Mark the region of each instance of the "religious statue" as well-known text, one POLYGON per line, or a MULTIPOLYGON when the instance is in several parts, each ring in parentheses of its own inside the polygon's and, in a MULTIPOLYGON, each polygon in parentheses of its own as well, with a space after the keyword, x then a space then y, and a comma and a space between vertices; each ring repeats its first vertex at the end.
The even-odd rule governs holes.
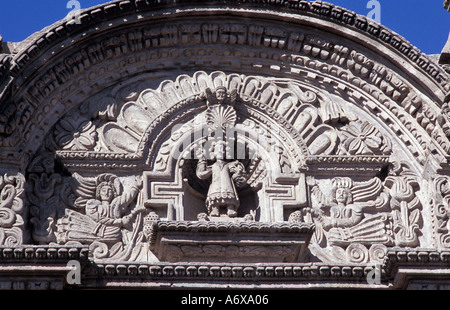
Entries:
POLYGON ((245 168, 243 164, 238 161, 227 162, 225 159, 226 149, 226 142, 220 140, 212 143, 211 150, 211 160, 215 161, 213 165, 208 166, 207 161, 203 153, 200 156, 196 172, 198 178, 205 180, 210 178, 212 179, 206 199, 206 205, 210 216, 215 217, 220 217, 220 208, 223 207, 227 209, 227 215, 232 218, 237 216, 237 210, 240 204, 236 187, 240 187, 245 181, 243 177, 245 173, 245 168))

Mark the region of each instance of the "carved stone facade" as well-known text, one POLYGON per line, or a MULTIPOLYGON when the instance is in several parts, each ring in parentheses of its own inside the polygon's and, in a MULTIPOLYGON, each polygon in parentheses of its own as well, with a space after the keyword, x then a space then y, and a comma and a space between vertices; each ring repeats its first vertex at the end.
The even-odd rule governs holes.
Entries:
MULTIPOLYGON (((9 266, 53 266, 56 270, 18 281, 18 288, 36 288, 33 281, 41 281, 46 289, 126 287, 157 288, 169 283, 175 287, 251 288, 257 282, 261 288, 417 288, 431 284, 444 288, 450 284, 447 265, 450 251, 450 75, 440 66, 396 34, 369 19, 339 7, 319 1, 255 1, 244 3, 232 0, 220 1, 116 1, 82 11, 80 25, 69 19, 58 22, 24 43, 17 54, 0 54, 0 263, 9 266), (81 262, 81 284, 61 282, 61 275, 69 260, 81 262), (374 283, 369 276, 378 267, 380 276, 374 283), (419 266, 423 271, 419 276, 410 271, 419 266)), ((14 288, 14 275, 0 272, 1 287, 14 288)))

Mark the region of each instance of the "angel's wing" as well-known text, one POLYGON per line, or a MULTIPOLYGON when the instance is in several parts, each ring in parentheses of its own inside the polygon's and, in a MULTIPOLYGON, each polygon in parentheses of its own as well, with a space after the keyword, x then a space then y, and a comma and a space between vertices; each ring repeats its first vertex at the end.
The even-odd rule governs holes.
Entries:
POLYGON ((237 89, 233 89, 230 93, 230 105, 234 107, 236 101, 238 96, 238 92, 237 89))
POLYGON ((383 186, 382 181, 378 178, 374 178, 370 180, 365 182, 355 182, 352 188, 353 199, 355 203, 358 202, 364 202, 373 201, 377 199, 383 190, 383 186))
POLYGON ((322 191, 317 184, 313 176, 308 176, 307 179, 307 183, 310 188, 311 194, 311 203, 313 208, 319 209, 329 204, 329 201, 326 196, 322 191))
POLYGON ((74 203, 74 207, 78 209, 85 208, 87 200, 95 199, 96 194, 97 182, 96 178, 87 178, 83 177, 77 173, 74 173, 71 182, 71 186, 73 190, 77 197, 74 203))
POLYGON ((205 94, 207 101, 207 106, 209 107, 213 105, 217 104, 217 99, 215 95, 211 89, 210 88, 206 88, 205 90, 205 94))

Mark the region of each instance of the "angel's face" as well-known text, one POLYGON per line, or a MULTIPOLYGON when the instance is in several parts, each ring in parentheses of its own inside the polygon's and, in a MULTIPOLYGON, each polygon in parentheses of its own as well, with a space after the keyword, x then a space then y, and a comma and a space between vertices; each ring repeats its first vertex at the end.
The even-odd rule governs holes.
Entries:
POLYGON ((336 190, 336 201, 339 203, 346 204, 348 202, 349 194, 347 189, 345 188, 339 188, 337 189, 336 190))
POLYGON ((226 96, 227 95, 225 90, 223 89, 218 89, 216 92, 216 97, 219 102, 223 102, 221 101, 225 100, 226 96))
POLYGON ((110 185, 106 185, 102 187, 100 191, 100 197, 102 201, 106 201, 111 202, 114 196, 114 192, 110 185))

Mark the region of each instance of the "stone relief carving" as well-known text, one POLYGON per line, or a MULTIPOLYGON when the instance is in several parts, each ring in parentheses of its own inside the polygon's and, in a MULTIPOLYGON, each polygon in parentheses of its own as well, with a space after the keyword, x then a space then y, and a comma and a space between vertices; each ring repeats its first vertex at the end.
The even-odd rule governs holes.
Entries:
POLYGON ((331 180, 331 190, 328 196, 324 194, 314 179, 309 177, 308 183, 311 191, 312 207, 292 213, 289 221, 298 221, 298 216, 303 216, 304 220, 316 223, 316 232, 314 241, 310 248, 313 255, 324 261, 331 261, 342 260, 352 262, 381 262, 387 252, 388 247, 419 247, 419 237, 422 226, 421 203, 417 194, 419 187, 418 179, 411 171, 406 163, 394 162, 390 167, 389 174, 383 181, 377 177, 361 182, 356 182, 347 177, 336 177, 331 180), (331 200, 326 198, 331 196, 331 200))
MULTIPOLYGON (((305 281, 364 281, 374 262, 394 262, 445 265, 449 256, 445 249, 428 252, 420 247, 448 247, 449 223, 447 154, 450 149, 448 104, 441 104, 450 87, 446 73, 402 38, 356 14, 320 1, 271 2, 264 7, 283 5, 283 14, 301 10, 297 20, 308 25, 307 19, 339 23, 339 28, 328 35, 311 27, 294 27, 297 21, 245 20, 232 0, 227 8, 230 19, 213 20, 205 16, 178 20, 167 26, 161 15, 154 19, 147 10, 150 1, 133 1, 85 11, 83 20, 93 23, 121 12, 108 29, 99 24, 97 40, 74 38, 69 49, 52 55, 47 48, 73 31, 64 22, 32 41, 26 51, 0 59, 0 78, 4 85, 0 115, 0 162, 21 172, 0 172, 0 245, 12 246, 30 241, 40 246, 2 249, 2 258, 24 260, 72 258, 81 243, 89 245, 91 258, 108 261, 89 271, 92 277, 122 277, 137 283, 147 276, 169 282, 190 279, 197 285, 198 277, 218 283, 232 277, 238 281, 305 281), (341 27, 361 34, 383 47, 373 49, 348 36, 340 40, 341 27), (140 22, 123 23, 123 18, 137 9, 148 24, 136 27, 140 22), (255 238, 245 244, 225 243, 242 234, 255 238), (228 131, 234 135, 226 144, 211 138, 228 131), (214 158, 195 154, 200 147, 214 150, 214 158), (260 261, 282 263, 277 265, 238 266, 260 261), (375 54, 387 47, 395 55, 385 58, 375 54), (50 56, 34 68, 35 55, 50 56), (208 263, 213 261, 237 263, 231 266, 208 263), (193 72, 213 68, 225 72, 193 72), (411 83, 408 69, 418 73, 411 83), (403 157, 412 165, 394 162, 403 157), (171 263, 190 260, 201 264, 171 263), (236 160, 239 148, 246 155, 236 160), (198 139, 197 126, 205 126, 198 139), (278 246, 282 234, 287 245, 278 246), (184 69, 189 75, 174 76, 184 69), (307 261, 299 258, 309 251, 307 261), (296 265, 310 261, 322 263, 296 265), (214 175, 214 167, 223 169, 214 175)), ((6 281, 1 285, 51 287, 53 282, 18 281, 22 284, 6 281)), ((246 14, 259 14, 250 5, 246 14)))
POLYGON ((331 246, 336 245, 345 246, 355 243, 366 244, 379 243, 388 245, 392 243, 392 238, 389 232, 389 224, 386 223, 386 216, 378 215, 371 217, 364 216, 370 209, 374 210, 384 208, 388 202, 388 195, 382 191, 381 181, 376 178, 366 182, 355 183, 349 178, 335 178, 332 180, 331 203, 324 201, 321 206, 317 215, 319 221, 327 236, 327 241, 331 246), (321 214, 329 214, 327 217, 321 214))
POLYGON ((58 148, 59 149, 77 151, 85 151, 92 150, 96 143, 97 139, 97 134, 95 125, 91 122, 76 114, 73 114, 61 119, 55 128, 54 135, 54 139, 58 148))
POLYGON ((341 142, 339 152, 343 155, 389 155, 392 151, 389 139, 387 139, 371 124, 367 122, 355 121, 357 122, 352 122, 340 130, 341 142))
POLYGON ((136 230, 139 226, 142 215, 147 211, 141 203, 135 201, 142 186, 142 179, 138 178, 125 191, 119 178, 112 174, 102 174, 95 178, 84 178, 76 174, 74 176, 78 183, 75 190, 78 197, 73 204, 77 210, 67 209, 64 216, 57 221, 56 243, 63 244, 76 242, 90 245, 93 249, 94 258, 104 258, 110 256, 122 257, 131 251, 131 246, 136 242, 136 238, 143 238, 137 235, 136 230))
POLYGON ((214 93, 208 88, 205 91, 207 99, 206 124, 208 126, 209 138, 214 132, 215 138, 211 140, 209 152, 206 154, 205 150, 199 148, 199 158, 196 170, 196 175, 199 179, 204 180, 211 178, 211 183, 206 198, 206 205, 209 217, 220 217, 222 208, 226 209, 226 214, 229 218, 233 218, 237 217, 237 210, 240 204, 239 195, 236 188, 247 185, 246 167, 235 158, 234 154, 230 154, 231 148, 234 138, 226 137, 226 131, 235 127, 237 119, 237 114, 234 108, 237 97, 237 90, 235 89, 228 94, 228 90, 224 87, 217 87, 214 93), (207 158, 207 154, 210 160, 214 162, 212 165, 208 165, 207 158))
POLYGON ((22 214, 24 210, 24 204, 23 200, 25 191, 24 192, 25 180, 24 176, 19 173, 15 173, 8 172, 0 174, 0 245, 12 246, 21 245, 24 240, 23 230, 25 223, 22 214))
POLYGON ((209 216, 216 217, 220 217, 220 207, 227 207, 227 215, 230 217, 236 217, 240 202, 236 187, 239 183, 239 179, 244 177, 243 174, 245 167, 239 161, 235 161, 227 163, 225 160, 227 142, 219 141, 217 143, 213 143, 211 152, 212 158, 215 162, 211 167, 207 165, 206 157, 201 154, 197 168, 197 177, 201 179, 213 178, 207 195, 206 204, 209 216))
POLYGON ((437 176, 433 181, 433 192, 435 193, 435 197, 432 200, 433 212, 435 219, 435 225, 434 229, 435 233, 435 239, 436 245, 441 247, 448 248, 449 246, 450 229, 449 226, 449 212, 450 208, 449 203, 450 194, 449 189, 449 184, 450 178, 447 176, 437 176))
POLYGON ((419 198, 416 194, 419 188, 419 178, 410 171, 408 164, 399 162, 394 162, 389 176, 386 178, 385 183, 386 187, 389 188, 391 199, 391 205, 393 220, 393 230, 395 237, 395 245, 401 247, 417 247, 419 244, 418 235, 422 226, 421 209, 421 202, 419 198))
MULTIPOLYGON (((95 98, 58 122, 44 144, 69 171, 55 173, 50 167, 29 175, 30 182, 47 184, 50 197, 36 204, 34 241, 38 242, 79 243, 90 245, 92 256, 97 259, 156 260, 149 248, 152 223, 156 221, 237 221, 309 223, 316 225, 316 231, 310 246, 311 256, 323 261, 369 262, 379 260, 390 246, 418 247, 421 226, 421 204, 416 195, 419 184, 411 173, 402 168, 392 170, 392 175, 382 178, 378 176, 388 163, 388 158, 394 151, 393 141, 387 138, 375 121, 370 122, 326 92, 289 79, 273 79, 218 72, 197 72, 193 76, 181 75, 174 81, 163 81, 157 89, 133 88, 126 85, 100 100, 95 98), (63 191, 74 195, 63 203, 64 214, 55 206, 63 191), (317 166, 335 170, 332 177, 322 172, 314 178, 317 166), (358 180, 350 178, 348 171, 359 171, 358 180), (134 185, 130 178, 137 175, 143 180, 134 185), (94 171, 86 170, 86 157, 94 171), (118 169, 123 177, 111 173, 111 169, 118 169)), ((30 189, 29 196, 43 197, 44 190, 30 189)))
POLYGON ((30 221, 32 229, 31 233, 33 241, 44 244, 56 241, 55 233, 56 229, 56 220, 64 214, 65 208, 71 206, 75 198, 70 186, 70 179, 55 171, 55 155, 48 152, 43 152, 33 160, 28 169, 29 176, 26 191, 26 195, 30 211, 30 221))

